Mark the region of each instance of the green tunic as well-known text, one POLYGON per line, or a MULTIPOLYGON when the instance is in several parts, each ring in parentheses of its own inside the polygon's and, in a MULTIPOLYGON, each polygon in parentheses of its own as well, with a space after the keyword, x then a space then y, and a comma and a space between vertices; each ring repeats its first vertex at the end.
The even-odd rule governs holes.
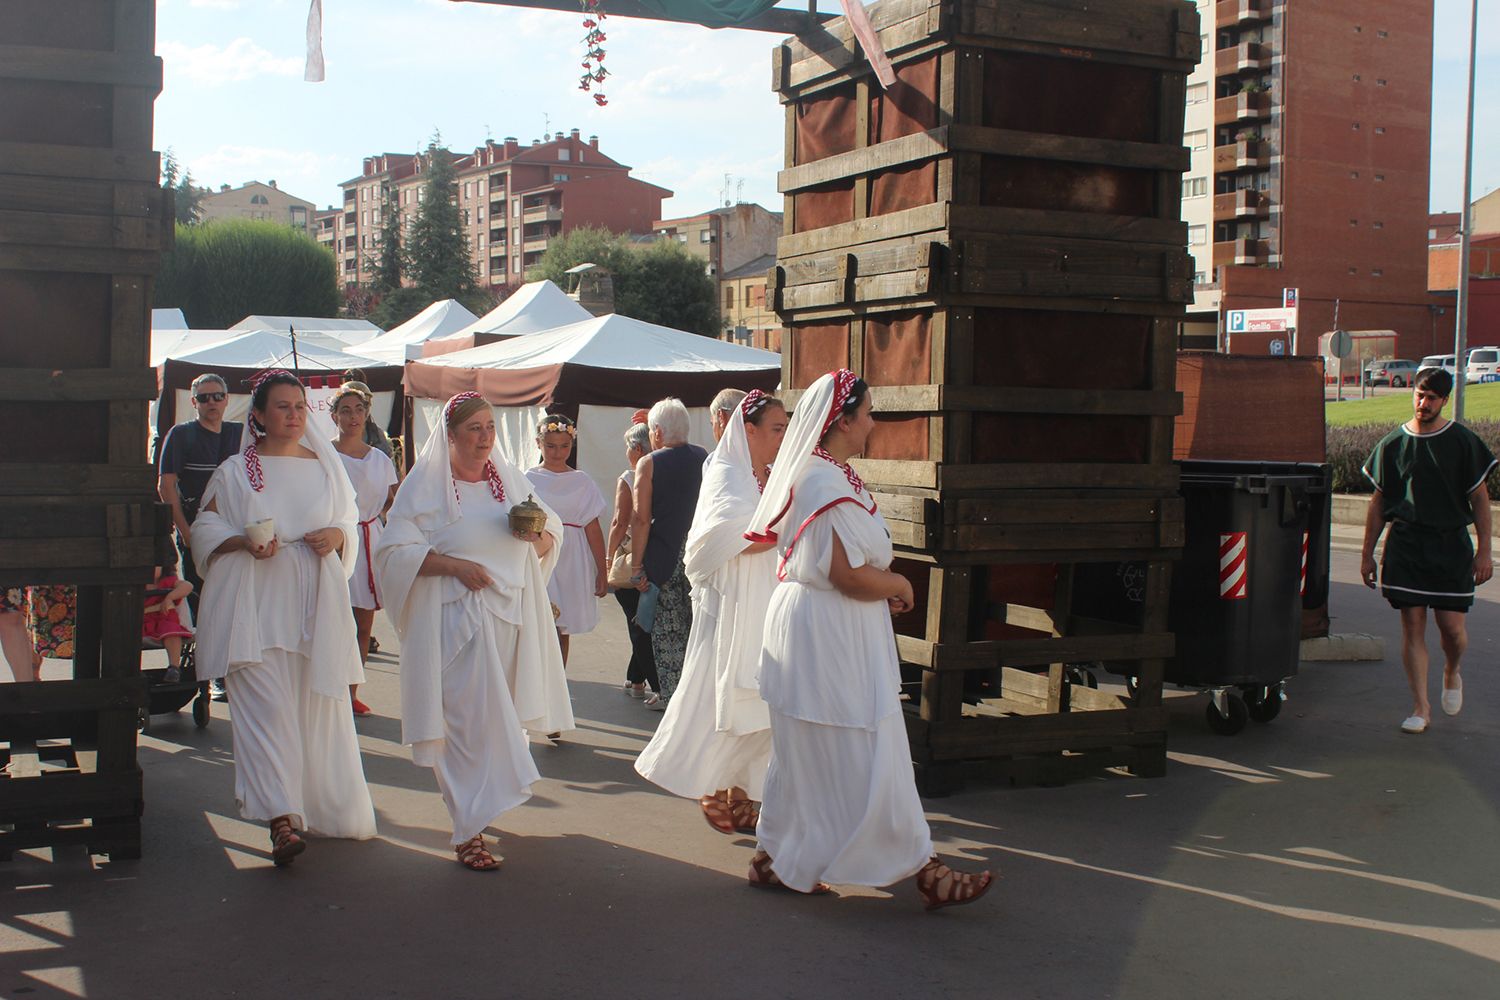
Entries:
POLYGON ((1487 445, 1467 427, 1451 421, 1435 433, 1414 434, 1403 424, 1384 437, 1376 446, 1362 470, 1382 495, 1382 517, 1392 525, 1384 549, 1381 579, 1383 595, 1396 607, 1423 606, 1439 609, 1465 611, 1474 603, 1473 548, 1467 529, 1474 519, 1468 495, 1481 485, 1497 463, 1487 445))

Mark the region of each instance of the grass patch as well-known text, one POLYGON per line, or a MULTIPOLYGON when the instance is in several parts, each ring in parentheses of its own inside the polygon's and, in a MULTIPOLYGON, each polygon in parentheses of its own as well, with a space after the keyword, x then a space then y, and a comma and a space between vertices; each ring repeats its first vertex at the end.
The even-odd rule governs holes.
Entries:
MULTIPOLYGON (((1341 426, 1384 425, 1387 430, 1411 418, 1412 406, 1410 393, 1403 392, 1372 398, 1328 402, 1325 407, 1326 421, 1329 427, 1341 426)), ((1487 383, 1467 386, 1465 394, 1465 422, 1480 420, 1500 420, 1500 383, 1487 383)), ((1452 405, 1451 399, 1443 414, 1451 417, 1452 405)))

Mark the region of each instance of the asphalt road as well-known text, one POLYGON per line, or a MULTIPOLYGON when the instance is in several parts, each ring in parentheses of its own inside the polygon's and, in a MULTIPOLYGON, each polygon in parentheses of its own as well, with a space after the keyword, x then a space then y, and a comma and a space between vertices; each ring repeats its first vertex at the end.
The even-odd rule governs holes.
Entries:
MULTIPOLYGON (((940 850, 954 861, 996 868, 1003 878, 979 905, 924 915, 910 885, 813 899, 747 889, 743 879, 752 841, 711 832, 694 803, 664 795, 636 777, 630 764, 659 718, 619 692, 627 649, 617 605, 608 601, 600 631, 575 640, 570 675, 581 728, 559 747, 534 746, 543 779, 533 800, 501 819, 503 869, 490 875, 463 871, 451 860, 446 815, 432 778, 399 746, 397 663, 377 655, 363 696, 378 714, 358 724, 382 836, 368 843, 316 841, 289 871, 271 868, 264 828, 238 819, 232 796, 230 723, 220 704, 207 731, 195 731, 188 716, 157 718, 139 753, 146 778, 145 859, 111 864, 74 850, 29 852, 0 867, 0 997, 572 998, 755 997, 862 998, 1493 997, 1500 993, 1500 887, 1497 746, 1500 712, 1493 667, 1500 615, 1494 591, 1473 612, 1465 713, 1412 738, 1396 729, 1408 710, 1399 663, 1304 664, 1280 719, 1225 738, 1206 729, 1202 695, 1173 696, 1169 774, 1154 780, 1111 775, 1052 788, 977 787, 927 805, 940 850)), ((1394 635, 1396 615, 1357 583, 1353 553, 1334 552, 1334 630, 1394 635)), ((380 640, 393 652, 396 640, 381 620, 380 640)))

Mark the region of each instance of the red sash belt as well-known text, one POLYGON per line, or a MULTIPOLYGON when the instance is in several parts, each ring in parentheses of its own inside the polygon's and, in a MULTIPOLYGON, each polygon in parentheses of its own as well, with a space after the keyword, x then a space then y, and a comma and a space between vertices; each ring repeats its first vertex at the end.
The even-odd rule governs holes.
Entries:
POLYGON ((366 559, 367 577, 372 596, 375 601, 375 610, 380 610, 382 606, 378 594, 373 568, 373 553, 371 547, 370 525, 378 520, 378 515, 368 520, 359 521, 358 524, 362 537, 363 548, 366 559))

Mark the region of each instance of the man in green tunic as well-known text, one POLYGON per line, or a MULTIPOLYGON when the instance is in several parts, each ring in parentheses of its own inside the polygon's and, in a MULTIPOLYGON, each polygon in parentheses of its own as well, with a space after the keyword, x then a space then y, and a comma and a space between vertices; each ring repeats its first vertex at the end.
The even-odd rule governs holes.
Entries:
POLYGON ((1380 592, 1402 615, 1403 663, 1413 698, 1413 712, 1400 726, 1403 733, 1424 733, 1432 718, 1427 689, 1428 658, 1425 643, 1427 608, 1432 608, 1445 657, 1442 706, 1447 715, 1456 715, 1462 707, 1461 658, 1468 644, 1464 616, 1473 603, 1475 586, 1492 578, 1490 505, 1485 479, 1498 462, 1483 441, 1469 428, 1441 416, 1453 386, 1453 375, 1439 367, 1420 370, 1413 384, 1414 417, 1381 439, 1362 469, 1375 488, 1366 521, 1360 573, 1367 587, 1376 588, 1375 546, 1387 521, 1391 524, 1380 569, 1380 592), (1470 523, 1476 525, 1477 553, 1467 531, 1470 523))

